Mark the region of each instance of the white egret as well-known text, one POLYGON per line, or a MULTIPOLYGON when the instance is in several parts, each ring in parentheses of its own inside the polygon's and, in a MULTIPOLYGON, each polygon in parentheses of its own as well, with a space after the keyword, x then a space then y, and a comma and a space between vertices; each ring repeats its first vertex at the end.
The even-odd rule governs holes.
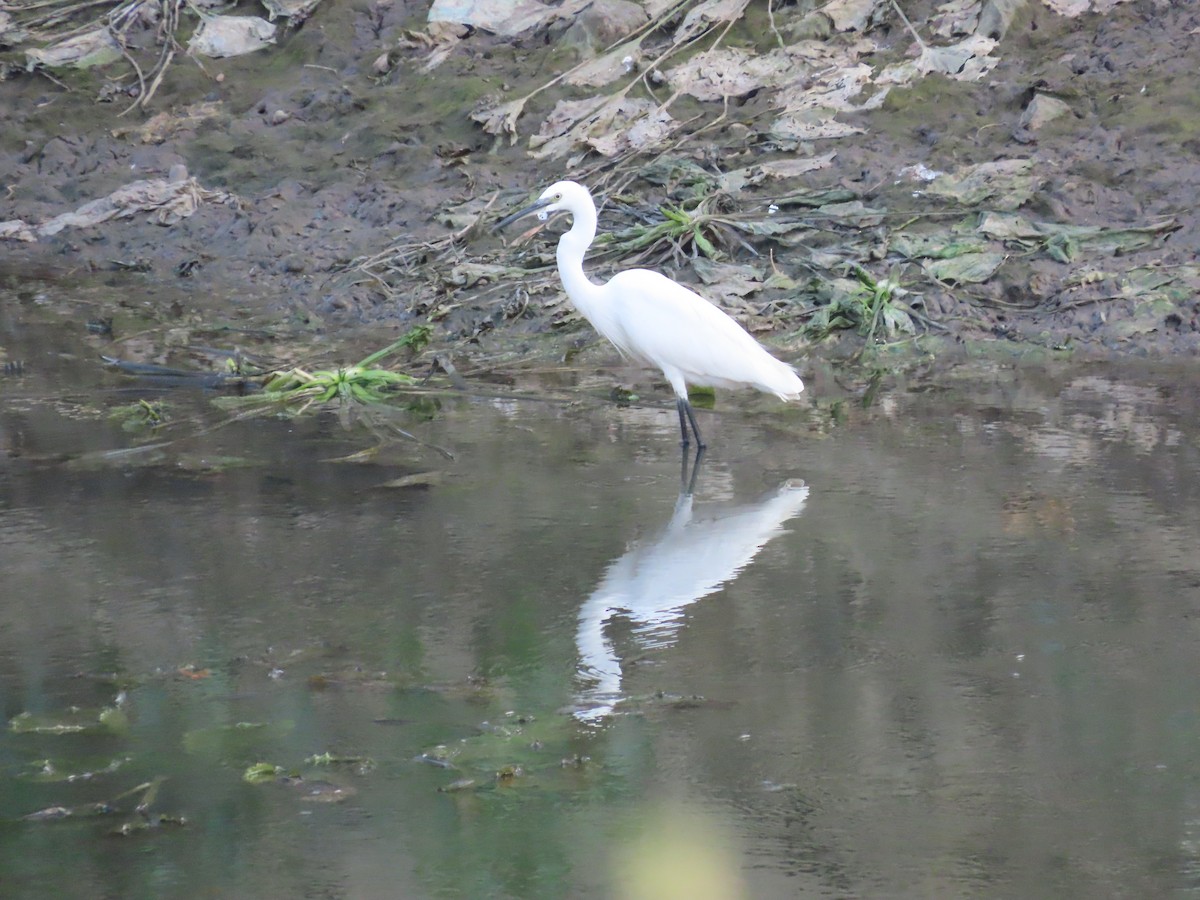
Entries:
POLYGON ((571 303, 626 357, 660 368, 676 394, 683 446, 689 445, 689 422, 699 447, 705 447, 687 393, 687 384, 721 388, 752 387, 790 401, 798 397, 804 385, 792 367, 774 358, 731 317, 693 291, 658 272, 634 268, 617 273, 605 284, 594 284, 583 272, 583 259, 596 234, 597 211, 588 188, 572 181, 560 181, 547 188, 535 203, 504 218, 495 226, 497 230, 532 213, 545 222, 554 212, 570 212, 573 226, 560 237, 556 251, 559 275, 571 303))

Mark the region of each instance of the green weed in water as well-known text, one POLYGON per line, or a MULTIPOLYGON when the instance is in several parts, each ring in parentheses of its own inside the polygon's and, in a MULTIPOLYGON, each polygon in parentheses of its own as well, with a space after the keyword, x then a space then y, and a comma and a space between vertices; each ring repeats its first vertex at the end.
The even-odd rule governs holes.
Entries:
POLYGON ((168 419, 168 405, 161 400, 149 401, 143 399, 134 403, 118 407, 109 412, 109 418, 113 421, 119 423, 123 430, 129 432, 137 432, 154 430, 165 424, 168 419))
POLYGON ((411 329, 395 342, 350 366, 310 371, 300 367, 274 373, 267 378, 260 393, 243 398, 230 398, 239 403, 276 404, 295 408, 293 412, 302 413, 312 405, 337 401, 376 404, 386 401, 396 389, 417 384, 412 376, 374 365, 380 360, 403 349, 416 353, 429 343, 432 330, 428 325, 418 325, 411 329))
POLYGON ((433 329, 426 325, 417 325, 391 344, 350 366, 311 371, 298 367, 270 374, 259 392, 247 396, 218 398, 217 403, 224 406, 253 407, 250 414, 262 414, 276 409, 289 415, 301 415, 314 405, 336 404, 344 426, 348 428, 352 422, 361 423, 377 434, 382 442, 389 436, 399 436, 435 450, 447 458, 453 458, 449 451, 420 440, 397 423, 396 415, 411 416, 426 420, 433 418, 441 406, 435 397, 419 396, 410 398, 406 411, 389 402, 398 390, 417 384, 417 380, 410 375, 377 366, 380 360, 401 350, 417 353, 429 343, 433 329))

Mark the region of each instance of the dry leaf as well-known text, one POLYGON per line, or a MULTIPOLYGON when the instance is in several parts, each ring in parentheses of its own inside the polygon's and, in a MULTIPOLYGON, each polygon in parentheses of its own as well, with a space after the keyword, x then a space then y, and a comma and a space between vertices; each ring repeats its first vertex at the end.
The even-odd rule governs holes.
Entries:
POLYGON ((744 96, 765 86, 778 86, 796 77, 796 68, 784 51, 778 49, 763 55, 751 55, 743 50, 718 48, 700 53, 666 73, 668 82, 674 90, 688 94, 700 100, 711 100, 744 96))
POLYGON ((866 27, 884 0, 832 0, 820 7, 820 11, 824 13, 831 21, 835 30, 839 32, 856 31, 864 31, 866 27))
POLYGON ((429 23, 448 23, 458 25, 465 25, 504 37, 512 37, 534 28, 547 21, 557 13, 554 9, 534 0, 434 0, 426 18, 429 23))
POLYGON ((974 33, 978 24, 981 10, 981 0, 952 0, 938 7, 930 21, 930 30, 941 38, 950 38, 974 33))
POLYGON ((642 99, 631 100, 625 99, 619 105, 613 119, 613 127, 598 137, 588 138, 586 142, 601 155, 611 157, 627 151, 639 151, 651 148, 662 142, 674 129, 676 122, 664 108, 653 102, 642 99))
POLYGON ((722 189, 732 193, 760 183, 768 178, 792 178, 809 172, 827 168, 837 154, 832 151, 822 156, 816 157, 803 157, 766 161, 747 167, 731 171, 722 176, 720 181, 722 189))
POLYGON ((925 189, 927 195, 969 206, 976 205, 990 199, 996 209, 1015 210, 1029 199, 1040 184, 1040 179, 1032 174, 1033 164, 1030 159, 1007 159, 983 163, 937 179, 925 189))
POLYGON ((633 67, 625 65, 628 58, 634 67, 640 62, 642 37, 620 45, 614 49, 587 62, 566 76, 565 81, 572 86, 599 87, 612 83, 623 76, 631 73, 633 67))
POLYGON ((673 41, 677 44, 689 41, 702 34, 715 24, 734 21, 740 18, 749 4, 749 0, 704 0, 689 11, 675 33, 673 41))
POLYGON ((1100 13, 1107 13, 1119 4, 1129 0, 1043 0, 1046 6, 1060 15, 1070 18, 1077 17, 1090 10, 1100 13))
POLYGON ((121 46, 106 28, 100 28, 72 38, 58 42, 46 48, 25 50, 29 70, 38 65, 54 68, 59 67, 87 68, 106 64, 121 58, 121 46))
POLYGON ((189 41, 188 46, 189 53, 216 58, 223 58, 240 56, 265 48, 274 42, 276 27, 264 19, 252 16, 206 16, 189 41))
POLYGON ((962 81, 975 81, 983 78, 1000 60, 987 54, 997 45, 995 40, 977 35, 972 35, 955 44, 940 47, 924 46, 917 59, 889 66, 880 73, 875 82, 880 85, 907 84, 918 76, 937 72, 962 81))
POLYGON ((530 139, 531 157, 542 159, 564 156, 579 147, 591 148, 606 156, 612 156, 630 149, 645 149, 656 144, 674 128, 674 120, 657 103, 644 99, 630 99, 619 95, 615 97, 600 96, 578 101, 560 101, 535 137, 530 139))
POLYGON ((484 108, 471 113, 470 118, 481 125, 485 132, 494 135, 510 134, 510 143, 516 143, 516 122, 523 111, 527 98, 522 98, 517 100, 491 107, 484 108))

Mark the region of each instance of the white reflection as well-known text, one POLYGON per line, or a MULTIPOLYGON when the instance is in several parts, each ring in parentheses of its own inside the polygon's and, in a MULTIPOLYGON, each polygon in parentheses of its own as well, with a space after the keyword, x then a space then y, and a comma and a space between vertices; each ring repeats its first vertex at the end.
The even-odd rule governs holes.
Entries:
POLYGON ((611 620, 621 615, 629 621, 641 648, 659 648, 673 645, 686 606, 714 592, 736 576, 772 538, 783 532, 783 524, 802 510, 809 490, 801 480, 788 480, 764 498, 751 504, 706 511, 703 518, 693 516, 693 498, 689 488, 680 494, 672 518, 658 536, 637 543, 610 565, 598 587, 580 610, 577 643, 580 660, 579 677, 590 684, 581 691, 575 716, 590 721, 609 715, 621 692, 622 666, 605 628, 611 620))

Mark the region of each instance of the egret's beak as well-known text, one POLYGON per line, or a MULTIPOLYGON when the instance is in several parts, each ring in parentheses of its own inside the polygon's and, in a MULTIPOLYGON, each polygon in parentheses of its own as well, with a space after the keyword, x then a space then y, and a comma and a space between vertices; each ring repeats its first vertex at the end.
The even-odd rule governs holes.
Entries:
POLYGON ((501 230, 513 222, 530 214, 537 212, 552 202, 549 198, 540 199, 532 204, 509 215, 495 224, 492 229, 493 232, 501 230))

